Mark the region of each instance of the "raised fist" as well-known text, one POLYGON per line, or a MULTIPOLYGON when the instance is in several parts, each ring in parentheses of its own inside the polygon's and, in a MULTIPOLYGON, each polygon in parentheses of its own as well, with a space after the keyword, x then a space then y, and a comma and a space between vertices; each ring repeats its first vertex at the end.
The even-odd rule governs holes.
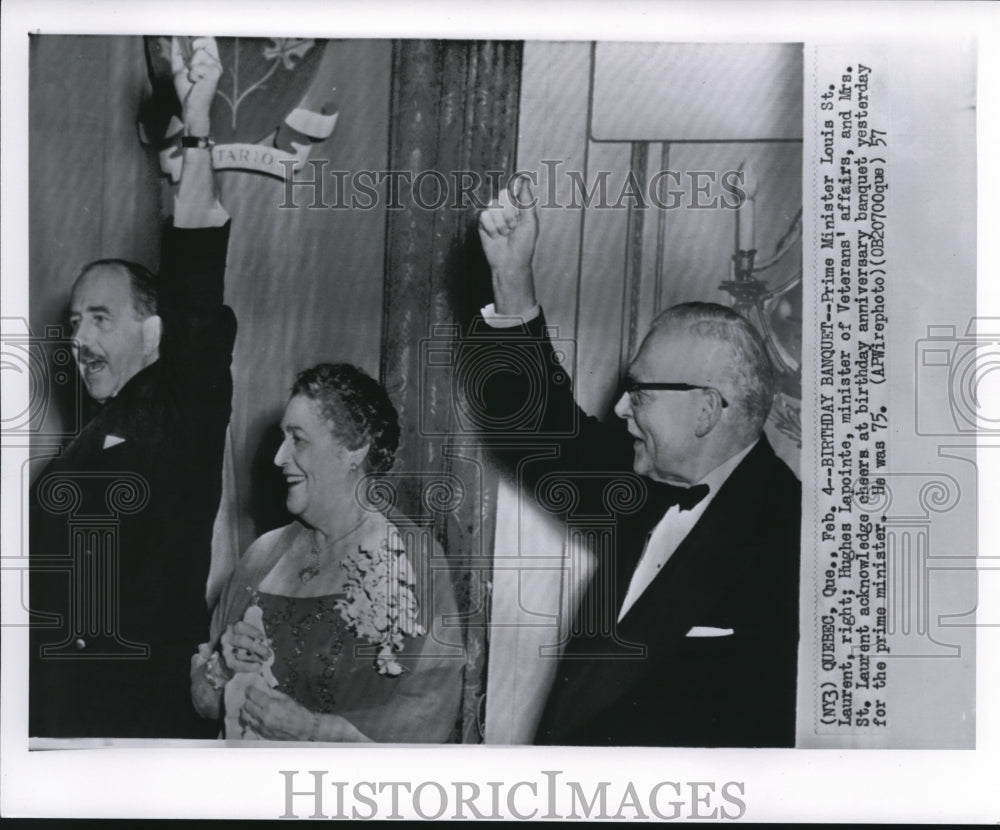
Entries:
POLYGON ((181 103, 186 132, 191 135, 208 135, 210 131, 210 112, 217 86, 223 70, 215 37, 198 37, 194 38, 174 36, 171 41, 171 68, 176 92, 181 103))
POLYGON ((530 309, 535 302, 531 264, 538 232, 538 224, 535 202, 527 176, 521 176, 500 193, 497 203, 481 212, 479 219, 479 234, 482 246, 492 273, 496 310, 502 314, 521 314, 530 309))

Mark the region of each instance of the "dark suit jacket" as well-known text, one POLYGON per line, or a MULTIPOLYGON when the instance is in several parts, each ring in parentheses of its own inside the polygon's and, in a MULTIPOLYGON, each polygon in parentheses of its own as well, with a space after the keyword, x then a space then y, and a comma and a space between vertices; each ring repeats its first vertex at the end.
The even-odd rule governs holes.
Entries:
POLYGON ((229 226, 218 228, 167 231, 161 290, 164 333, 159 360, 133 376, 113 399, 102 405, 77 436, 37 477, 30 493, 32 646, 29 698, 29 735, 45 737, 213 737, 213 727, 195 714, 189 694, 189 659, 208 632, 209 617, 205 597, 213 525, 221 494, 221 465, 232 394, 230 366, 237 321, 223 302, 223 282, 229 226))
POLYGON ((477 417, 496 453, 515 472, 518 486, 595 543, 599 565, 577 615, 536 735, 537 744, 721 746, 794 746, 801 484, 762 437, 715 495, 703 516, 619 624, 615 620, 647 538, 668 507, 665 487, 631 472, 633 453, 628 432, 585 416, 575 405, 567 378, 555 359, 541 317, 521 328, 496 330, 478 320, 464 344, 458 376, 475 379, 470 401, 483 401, 477 417), (734 630, 731 636, 690 637, 686 634, 695 626, 734 630))

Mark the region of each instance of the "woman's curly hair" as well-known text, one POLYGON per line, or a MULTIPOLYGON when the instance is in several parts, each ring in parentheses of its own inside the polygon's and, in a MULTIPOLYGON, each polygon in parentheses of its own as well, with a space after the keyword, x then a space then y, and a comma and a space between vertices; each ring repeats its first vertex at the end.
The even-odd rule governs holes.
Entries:
POLYGON ((393 465, 400 435, 398 414, 383 387, 366 373, 352 365, 323 363, 299 373, 292 389, 292 396, 301 395, 316 402, 322 415, 330 424, 332 434, 349 449, 357 449, 367 443, 370 445, 364 464, 367 473, 387 472, 393 465))

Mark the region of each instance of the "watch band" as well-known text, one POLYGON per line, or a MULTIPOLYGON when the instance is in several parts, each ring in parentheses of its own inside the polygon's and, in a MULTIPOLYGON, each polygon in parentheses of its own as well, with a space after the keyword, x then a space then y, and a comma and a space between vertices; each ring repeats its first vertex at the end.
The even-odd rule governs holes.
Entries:
POLYGON ((210 136, 190 136, 186 135, 181 137, 181 148, 210 149, 214 146, 214 142, 210 136))

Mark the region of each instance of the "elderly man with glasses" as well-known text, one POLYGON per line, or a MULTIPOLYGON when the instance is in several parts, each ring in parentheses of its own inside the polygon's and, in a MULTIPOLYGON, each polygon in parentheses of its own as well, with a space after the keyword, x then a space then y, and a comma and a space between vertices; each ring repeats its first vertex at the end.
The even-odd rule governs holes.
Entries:
POLYGON ((492 274, 494 300, 473 330, 490 334, 468 339, 465 348, 486 349, 468 363, 483 367, 493 358, 496 371, 477 371, 475 394, 481 425, 498 457, 514 470, 522 493, 544 493, 557 481, 572 499, 539 499, 556 513, 572 502, 574 515, 613 516, 611 543, 596 550, 598 566, 577 610, 536 735, 535 743, 568 745, 743 746, 794 746, 798 625, 800 482, 772 450, 763 432, 773 396, 772 370, 761 337, 745 319, 724 305, 686 302, 659 314, 630 365, 614 412, 622 421, 604 424, 580 411, 546 334, 544 317, 536 303, 531 263, 539 227, 530 188, 523 178, 480 216, 479 234, 492 274), (609 482, 627 482, 630 499, 609 498, 609 482), (514 364, 529 371, 508 371, 514 364))

